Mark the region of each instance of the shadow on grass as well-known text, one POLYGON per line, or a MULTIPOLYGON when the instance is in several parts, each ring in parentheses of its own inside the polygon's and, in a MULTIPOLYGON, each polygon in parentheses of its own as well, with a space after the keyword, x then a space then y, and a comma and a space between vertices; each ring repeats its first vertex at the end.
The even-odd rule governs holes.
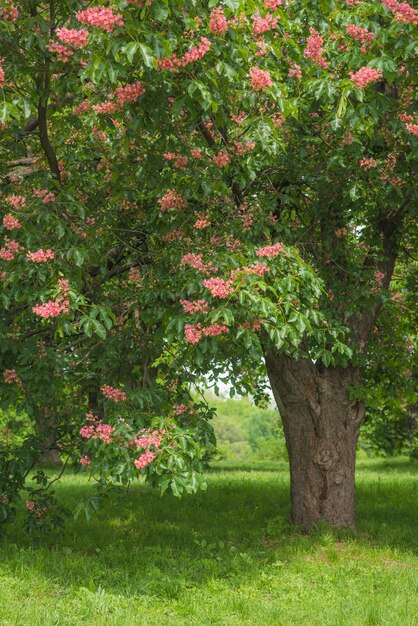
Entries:
MULTIPOLYGON (((371 550, 379 547, 411 552, 417 543, 415 528, 417 513, 414 497, 415 486, 409 475, 404 481, 376 481, 365 476, 358 489, 358 529, 354 531, 335 531, 325 526, 318 528, 309 536, 288 525, 289 500, 287 471, 248 472, 236 469, 232 474, 223 467, 209 476, 209 491, 178 500, 171 496, 162 497, 146 487, 135 487, 127 494, 115 494, 105 501, 96 518, 87 523, 85 519, 70 520, 63 535, 58 539, 48 538, 42 548, 31 550, 28 539, 15 528, 9 528, 4 542, 0 544, 1 559, 15 575, 23 575, 23 565, 34 573, 62 586, 73 589, 105 587, 109 592, 127 595, 148 594, 174 598, 185 589, 201 585, 214 578, 228 580, 238 577, 258 576, 263 567, 276 563, 288 563, 315 553, 330 542, 354 543, 371 550)), ((94 492, 91 485, 76 484, 70 474, 57 489, 57 495, 64 504, 71 507, 94 492)))

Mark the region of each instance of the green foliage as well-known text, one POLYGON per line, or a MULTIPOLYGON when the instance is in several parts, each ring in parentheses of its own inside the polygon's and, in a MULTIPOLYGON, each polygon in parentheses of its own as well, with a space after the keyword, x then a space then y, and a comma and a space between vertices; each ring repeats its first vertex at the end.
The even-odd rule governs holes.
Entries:
MULTIPOLYGON (((392 278, 398 262, 411 277, 411 257, 417 242, 416 189, 413 180, 417 140, 404 121, 414 117, 411 96, 416 65, 414 24, 402 23, 379 2, 354 4, 298 1, 277 8, 278 26, 262 35, 265 54, 260 54, 260 38, 254 37, 252 17, 261 9, 261 3, 230 0, 222 4, 155 0, 150 4, 115 2, 124 24, 112 30, 89 27, 88 47, 72 50, 68 64, 54 51, 59 27, 81 28, 75 14, 86 5, 82 0, 35 2, 20 3, 16 23, 0 13, 2 85, 0 156, 1 268, 0 360, 2 405, 26 414, 41 438, 59 441, 62 452, 75 459, 89 452, 103 480, 126 484, 135 476, 133 451, 113 440, 107 449, 101 439, 82 441, 79 434, 89 412, 116 430, 122 415, 131 431, 154 427, 154 419, 172 427, 174 449, 165 448, 145 473, 150 483, 178 494, 206 485, 200 474, 202 452, 212 437, 207 406, 192 405, 189 391, 205 376, 230 382, 238 392, 262 400, 266 390, 264 355, 272 349, 295 360, 307 357, 327 368, 355 366, 367 382, 354 392, 367 399, 367 385, 384 349, 370 338, 377 318, 392 300, 392 278), (312 27, 322 34, 326 64, 313 61, 305 51, 312 27), (128 398, 118 415, 100 393, 104 384, 121 388, 128 398), (224 36, 210 31, 210 8, 221 7, 230 23, 224 36), (371 30, 374 40, 366 47, 349 38, 346 27, 354 22, 371 30), (382 72, 363 90, 349 75, 366 66, 382 72), (272 87, 263 90, 252 84, 250 73, 254 66, 270 73, 272 87), (215 276, 228 290, 220 296, 202 281, 215 276), (140 82, 145 92, 133 100, 120 90, 140 82), (44 262, 30 260, 35 251, 53 249, 54 258, 44 262), (207 305, 191 313, 183 303, 203 300, 207 305), (11 216, 20 220, 21 228, 7 226, 11 216), (20 207, 13 206, 15 195, 26 200, 20 207), (177 413, 175 407, 185 403, 186 413, 177 413), (198 58, 187 64, 191 48, 198 58), (291 74, 300 65, 301 80, 291 74)), ((377 395, 388 398, 394 378, 384 375, 377 395)), ((405 297, 414 290, 411 279, 403 278, 405 297)), ((268 454, 254 441, 248 443, 254 454, 268 454)), ((385 323, 383 345, 391 334, 391 323, 385 323)), ((403 376, 405 394, 411 394, 410 378, 403 376)), ((409 306, 404 318, 412 325, 409 306)), ((402 337, 414 338, 410 329, 402 337)))
POLYGON ((287 460, 287 455, 284 437, 277 409, 273 408, 262 408, 254 406, 249 399, 228 399, 218 398, 208 395, 209 405, 216 407, 216 416, 212 422, 217 443, 215 454, 227 461, 272 461, 287 460))

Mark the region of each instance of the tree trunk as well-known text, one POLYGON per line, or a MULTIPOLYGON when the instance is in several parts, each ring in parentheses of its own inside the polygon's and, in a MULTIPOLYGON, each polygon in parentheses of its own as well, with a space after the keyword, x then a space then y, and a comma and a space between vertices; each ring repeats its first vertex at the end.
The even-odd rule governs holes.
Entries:
POLYGON ((298 361, 269 352, 266 356, 266 365, 274 396, 281 414, 290 462, 291 488, 291 522, 308 527, 323 520, 335 526, 347 527, 355 525, 355 457, 360 425, 364 418, 364 403, 350 400, 348 392, 350 385, 360 380, 358 370, 351 368, 327 368, 306 358, 298 361))

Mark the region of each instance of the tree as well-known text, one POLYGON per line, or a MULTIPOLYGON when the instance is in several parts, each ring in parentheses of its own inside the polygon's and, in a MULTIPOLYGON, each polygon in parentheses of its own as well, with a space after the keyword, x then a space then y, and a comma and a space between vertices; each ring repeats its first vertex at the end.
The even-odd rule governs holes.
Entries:
MULTIPOLYGON (((99 337, 105 350, 119 311, 127 324, 117 358, 131 345, 135 324, 143 327, 146 350, 139 361, 160 391, 147 405, 147 417, 116 423, 122 413, 109 414, 108 435, 99 437, 103 416, 82 430, 95 457, 87 462, 111 477, 126 481, 134 475, 133 456, 137 447, 144 451, 136 467, 175 493, 196 488, 201 444, 208 436, 206 407, 189 404, 187 386, 203 373, 223 374, 240 389, 261 394, 265 380, 263 357, 283 421, 291 468, 292 520, 307 525, 323 519, 337 525, 353 525, 355 447, 364 412, 362 385, 370 338, 386 300, 397 259, 406 265, 416 238, 412 179, 416 122, 412 112, 413 32, 418 13, 405 2, 313 6, 303 1, 287 5, 279 1, 209 3, 210 7, 160 0, 92 6, 79 2, 52 2, 33 2, 15 12, 10 2, 3 3, 2 67, 4 140, 1 146, 7 157, 4 228, 21 233, 19 215, 25 218, 25 241, 5 240, 1 257, 7 263, 5 324, 52 333, 55 356, 62 351, 77 364, 82 361, 73 337, 88 347, 92 337, 99 337), (42 153, 45 164, 35 158, 17 181, 9 168, 42 153), (49 249, 53 232, 62 246, 59 253, 49 249), (146 435, 134 437, 140 427, 148 428, 146 435), (22 263, 29 274, 21 281, 22 263)), ((103 353, 100 348, 89 362, 95 380, 103 353)), ((132 371, 118 371, 114 381, 127 385, 132 371)), ((121 399, 117 389, 106 390, 108 400, 121 399)))

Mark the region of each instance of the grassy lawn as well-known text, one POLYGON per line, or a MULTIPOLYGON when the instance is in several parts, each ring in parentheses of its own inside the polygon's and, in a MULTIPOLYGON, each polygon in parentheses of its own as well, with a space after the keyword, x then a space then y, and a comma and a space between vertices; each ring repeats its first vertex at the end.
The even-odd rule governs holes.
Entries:
MULTIPOLYGON (((105 502, 97 517, 88 523, 83 519, 69 522, 62 537, 36 549, 30 547, 28 538, 16 527, 7 529, 7 536, 0 540, 0 626, 57 626, 212 625, 227 626, 312 625, 317 626, 416 625, 418 612, 417 591, 417 558, 413 555, 418 543, 417 484, 413 466, 403 459, 394 461, 360 461, 358 471, 358 529, 354 532, 334 532, 324 526, 307 536, 288 526, 288 472, 286 466, 272 463, 249 466, 219 464, 210 471, 208 492, 178 500, 170 496, 161 497, 147 488, 137 486, 126 496, 117 496, 105 502)), ((92 489, 84 477, 68 475, 57 488, 58 495, 69 505, 74 505, 92 489)))

